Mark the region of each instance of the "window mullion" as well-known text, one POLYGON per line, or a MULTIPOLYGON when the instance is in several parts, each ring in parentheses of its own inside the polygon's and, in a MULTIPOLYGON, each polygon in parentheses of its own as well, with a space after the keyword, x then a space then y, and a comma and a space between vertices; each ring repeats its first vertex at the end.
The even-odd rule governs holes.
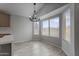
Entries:
POLYGON ((50 35, 50 20, 48 20, 49 24, 49 37, 50 35))

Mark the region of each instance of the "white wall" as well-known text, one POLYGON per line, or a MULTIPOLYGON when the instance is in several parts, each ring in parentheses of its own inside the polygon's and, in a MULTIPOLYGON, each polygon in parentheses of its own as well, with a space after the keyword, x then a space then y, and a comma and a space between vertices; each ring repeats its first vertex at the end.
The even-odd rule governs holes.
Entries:
POLYGON ((32 40, 32 22, 24 17, 20 16, 18 16, 14 15, 16 16, 11 16, 11 29, 12 33, 14 36, 14 42, 20 42, 32 40))

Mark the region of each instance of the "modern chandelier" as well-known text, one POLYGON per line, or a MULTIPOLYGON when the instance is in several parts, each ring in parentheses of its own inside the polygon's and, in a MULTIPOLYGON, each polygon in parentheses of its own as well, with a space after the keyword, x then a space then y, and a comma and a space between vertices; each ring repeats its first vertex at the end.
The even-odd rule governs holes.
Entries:
POLYGON ((33 15, 31 16, 29 16, 29 20, 33 22, 37 22, 41 20, 40 19, 37 15, 36 4, 37 3, 33 3, 34 8, 33 15))

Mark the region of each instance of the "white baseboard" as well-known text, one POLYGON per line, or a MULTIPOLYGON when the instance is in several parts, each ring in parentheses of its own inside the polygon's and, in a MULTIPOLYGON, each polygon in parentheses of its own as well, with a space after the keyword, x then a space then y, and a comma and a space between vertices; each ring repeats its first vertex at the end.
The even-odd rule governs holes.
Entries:
POLYGON ((29 41, 25 40, 22 40, 24 41, 19 41, 13 42, 11 43, 16 43, 27 42, 32 40, 27 40, 29 41))
POLYGON ((43 39, 40 41, 42 41, 46 43, 57 47, 61 49, 61 47, 56 44, 52 42, 47 41, 43 39))

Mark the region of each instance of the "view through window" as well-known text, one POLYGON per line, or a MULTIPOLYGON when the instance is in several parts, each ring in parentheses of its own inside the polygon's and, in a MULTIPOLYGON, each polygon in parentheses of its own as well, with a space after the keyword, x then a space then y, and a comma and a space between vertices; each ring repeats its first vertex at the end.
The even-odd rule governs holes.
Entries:
POLYGON ((39 22, 34 22, 34 35, 39 35, 39 22))
POLYGON ((53 37, 59 37, 59 17, 53 17, 55 18, 51 18, 50 21, 50 36, 53 37))
POLYGON ((66 32, 65 30, 66 34, 65 32, 66 36, 66 40, 69 41, 70 41, 70 9, 68 9, 65 13, 66 21, 65 19, 66 23, 66 32))
MULTIPOLYGON (((42 22, 41 25, 42 23, 41 28, 41 35, 44 36, 57 37, 59 37, 59 16, 55 16, 57 17, 54 17, 50 19, 41 21, 42 22)), ((39 35, 39 22, 34 22, 34 35, 39 35)))
POLYGON ((69 42, 70 40, 70 29, 71 25, 70 20, 71 22, 70 15, 70 8, 68 9, 64 12, 63 18, 64 17, 63 19, 65 23, 64 24, 64 28, 65 26, 64 30, 64 34, 65 40, 69 42))
POLYGON ((49 36, 49 21, 48 20, 44 20, 42 23, 42 35, 47 36, 49 36))

